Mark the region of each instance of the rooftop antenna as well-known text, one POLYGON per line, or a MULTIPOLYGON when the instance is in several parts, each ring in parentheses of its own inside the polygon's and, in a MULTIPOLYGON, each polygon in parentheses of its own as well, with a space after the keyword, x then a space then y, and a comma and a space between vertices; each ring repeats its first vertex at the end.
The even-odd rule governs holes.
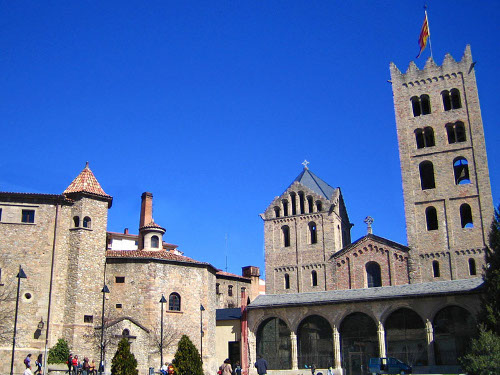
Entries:
POLYGON ((225 272, 229 271, 228 270, 228 257, 227 253, 228 243, 228 235, 226 232, 225 237, 225 272))

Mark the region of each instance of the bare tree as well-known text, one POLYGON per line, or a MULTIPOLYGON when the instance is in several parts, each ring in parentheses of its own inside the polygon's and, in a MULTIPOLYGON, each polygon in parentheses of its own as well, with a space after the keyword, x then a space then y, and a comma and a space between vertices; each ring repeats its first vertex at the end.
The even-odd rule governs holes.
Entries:
POLYGON ((104 327, 101 327, 102 314, 98 314, 94 320, 94 326, 88 327, 87 331, 84 335, 85 339, 96 349, 96 353, 100 353, 101 343, 101 333, 104 329, 104 332, 102 335, 103 341, 102 343, 104 356, 108 348, 109 348, 117 345, 121 337, 121 333, 117 324, 115 324, 119 318, 113 314, 111 309, 106 309, 104 315, 104 327))
POLYGON ((13 315, 14 317, 16 295, 14 291, 13 285, 4 285, 0 287, 0 342, 6 342, 12 339, 13 334, 14 322, 13 315))
POLYGON ((169 320, 164 321, 163 334, 163 343, 161 340, 161 330, 160 323, 155 327, 151 331, 150 335, 151 339, 150 341, 151 345, 151 353, 160 353, 161 348, 163 345, 163 351, 168 352, 170 348, 174 347, 182 336, 182 333, 178 327, 169 320))

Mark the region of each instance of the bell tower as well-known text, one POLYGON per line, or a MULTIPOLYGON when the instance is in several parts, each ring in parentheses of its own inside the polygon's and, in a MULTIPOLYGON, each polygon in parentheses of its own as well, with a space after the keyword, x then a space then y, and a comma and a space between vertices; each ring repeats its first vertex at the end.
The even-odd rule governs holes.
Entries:
POLYGON ((474 68, 470 47, 468 45, 461 60, 457 62, 447 53, 441 66, 436 65, 432 58, 428 59, 423 70, 419 70, 414 62, 410 63, 406 73, 402 73, 392 62, 390 66, 400 157, 408 244, 411 249, 411 262, 410 266, 411 282, 418 282, 461 279, 471 277, 478 277, 484 264, 484 250, 493 214, 493 208, 484 135, 474 68))

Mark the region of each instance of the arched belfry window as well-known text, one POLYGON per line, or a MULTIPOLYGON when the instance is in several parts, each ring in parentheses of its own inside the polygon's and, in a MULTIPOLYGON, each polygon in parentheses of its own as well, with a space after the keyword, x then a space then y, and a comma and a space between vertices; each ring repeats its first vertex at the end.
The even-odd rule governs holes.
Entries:
POLYGON ((318 282, 317 271, 313 270, 311 273, 312 286, 317 286, 318 284, 318 282))
POLYGON ((284 277, 284 288, 286 289, 290 289, 290 278, 289 274, 285 274, 284 277))
POLYGON ((280 217, 280 208, 277 206, 274 207, 275 217, 278 218, 280 217))
POLYGON ((431 127, 426 127, 422 129, 416 129, 415 132, 417 148, 419 149, 427 147, 431 147, 435 146, 434 133, 433 128, 431 127))
POLYGON ((376 262, 368 262, 365 267, 366 268, 367 282, 367 287, 369 288, 374 287, 378 287, 382 286, 381 277, 381 272, 380 265, 376 262))
POLYGON ((172 311, 180 311, 181 309, 181 299, 179 294, 177 293, 171 293, 169 297, 169 310, 172 311))
POLYGON ((466 137, 465 126, 463 122, 459 121, 455 123, 449 123, 445 125, 447 133, 448 141, 449 144, 457 143, 466 141, 466 137))
POLYGON ((316 203, 317 211, 320 212, 322 211, 322 203, 321 201, 317 201, 316 203))
POLYGON ((305 197, 303 192, 302 191, 298 193, 299 197, 299 201, 300 213, 303 214, 305 213, 305 197))
POLYGON ((430 114, 431 112, 430 99, 428 95, 424 94, 419 97, 417 96, 412 97, 411 100, 412 108, 414 117, 416 117, 422 115, 430 114))
POLYGON ((476 268, 476 264, 474 259, 472 258, 471 257, 468 261, 469 269, 469 273, 472 277, 473 276, 477 274, 476 268))
POLYGON ((434 170, 432 162, 428 161, 423 161, 425 162, 420 163, 419 167, 421 186, 422 190, 431 189, 435 188, 434 170))
POLYGON ((425 209, 426 218, 427 229, 428 231, 432 230, 436 230, 438 229, 438 225, 437 212, 435 207, 431 206, 430 206, 425 209))
POLYGON ((283 216, 288 216, 288 202, 285 198, 283 201, 282 199, 283 211, 283 216))
POLYGON ((309 213, 313 213, 314 209, 314 202, 312 197, 310 196, 307 197, 308 207, 308 211, 309 213))
POLYGON ((159 237, 155 235, 151 237, 151 248, 158 248, 159 246, 159 237))
POLYGON ((436 260, 435 259, 432 263, 433 275, 434 278, 436 278, 440 277, 440 266, 438 261, 436 260))
POLYGON ((458 89, 454 88, 449 91, 446 90, 441 93, 443 100, 443 106, 445 111, 448 111, 454 109, 458 109, 462 107, 461 102, 460 93, 458 89))
POLYGON ((469 184, 470 182, 469 174, 468 161, 463 157, 459 157, 454 160, 453 165, 454 172, 455 182, 456 185, 463 184, 469 184))
POLYGON ((460 206, 461 228, 473 228, 473 220, 471 208, 468 204, 465 203, 460 206))
POLYGON ((313 244, 317 243, 317 230, 316 223, 314 222, 310 222, 309 225, 310 243, 313 244))
POLYGON ((90 229, 91 227, 91 218, 87 216, 85 218, 84 216, 83 223, 83 227, 86 228, 90 229))
POLYGON ((293 191, 291 194, 290 192, 291 204, 291 209, 292 215, 296 215, 296 195, 293 191))
POLYGON ((289 226, 285 225, 286 226, 282 226, 282 234, 283 246, 285 247, 289 247, 290 245, 290 230, 289 226))
POLYGON ((79 216, 75 216, 73 217, 74 227, 76 228, 80 226, 80 220, 79 216))

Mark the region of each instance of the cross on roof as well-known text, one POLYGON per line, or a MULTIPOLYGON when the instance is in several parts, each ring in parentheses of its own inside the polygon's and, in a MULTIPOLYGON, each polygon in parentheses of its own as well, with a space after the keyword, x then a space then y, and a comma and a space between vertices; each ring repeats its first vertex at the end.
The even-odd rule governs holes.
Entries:
POLYGON ((308 169, 308 164, 310 164, 307 160, 303 160, 305 161, 301 163, 304 167, 304 169, 308 169))
POLYGON ((371 226, 374 221, 373 217, 367 216, 364 221, 367 225, 367 232, 368 234, 372 234, 372 226, 371 226))

